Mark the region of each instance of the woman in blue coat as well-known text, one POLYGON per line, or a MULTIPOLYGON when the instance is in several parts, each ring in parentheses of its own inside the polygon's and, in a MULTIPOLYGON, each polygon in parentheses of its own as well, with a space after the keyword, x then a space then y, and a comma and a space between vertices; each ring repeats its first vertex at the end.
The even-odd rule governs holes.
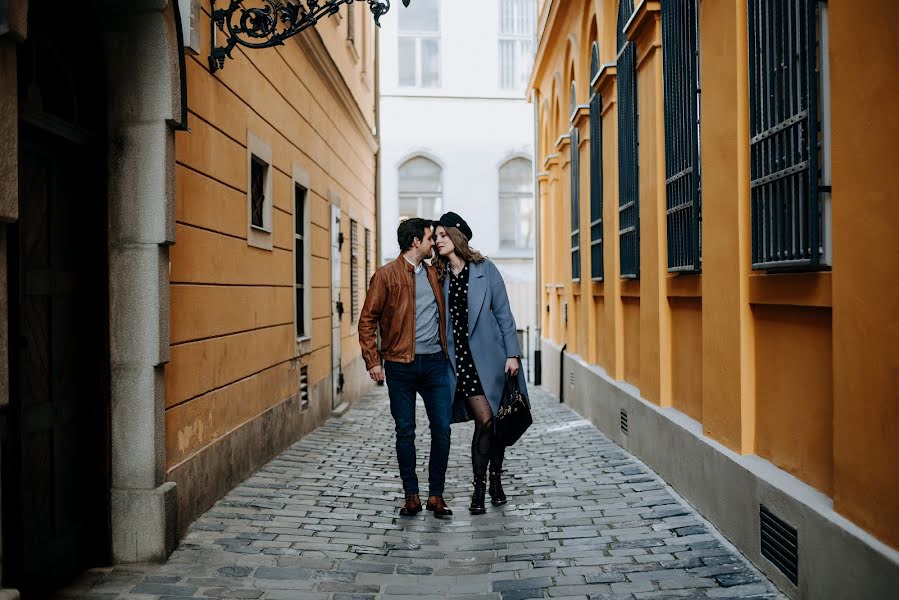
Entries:
POLYGON ((471 227, 458 215, 449 211, 434 225, 438 258, 435 263, 442 277, 445 302, 450 317, 447 321, 447 345, 453 370, 450 383, 454 395, 453 422, 476 421, 471 447, 474 489, 469 509, 472 514, 484 514, 488 466, 491 503, 495 506, 507 503, 501 480, 505 447, 493 441, 493 418, 499 409, 506 373, 516 376, 523 396, 527 394, 524 374, 520 367, 521 350, 503 279, 496 266, 469 245, 472 235, 471 227))

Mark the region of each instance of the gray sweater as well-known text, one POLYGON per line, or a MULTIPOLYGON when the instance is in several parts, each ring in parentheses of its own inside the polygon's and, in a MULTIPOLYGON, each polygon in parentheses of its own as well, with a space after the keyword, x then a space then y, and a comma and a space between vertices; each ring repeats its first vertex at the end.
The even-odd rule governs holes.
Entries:
POLYGON ((442 351, 439 335, 439 322, 438 307, 435 295, 427 276, 426 267, 423 265, 415 275, 416 317, 415 348, 415 354, 434 354, 442 351))

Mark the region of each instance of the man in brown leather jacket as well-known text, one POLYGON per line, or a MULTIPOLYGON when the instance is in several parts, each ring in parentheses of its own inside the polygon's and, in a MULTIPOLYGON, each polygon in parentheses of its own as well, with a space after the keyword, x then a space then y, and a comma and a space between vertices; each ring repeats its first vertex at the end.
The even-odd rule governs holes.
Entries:
POLYGON ((430 423, 431 447, 429 462, 429 493, 427 508, 440 518, 452 515, 443 498, 446 470, 449 456, 452 401, 446 343, 446 316, 442 291, 435 270, 424 260, 432 257, 433 237, 433 222, 413 217, 402 222, 397 232, 401 256, 374 272, 358 324, 359 339, 369 376, 375 381, 386 380, 392 413, 396 426, 396 451, 405 494, 405 503, 399 514, 411 517, 422 510, 416 471, 415 428, 416 394, 422 395, 430 423), (378 330, 381 338, 380 351, 377 344, 378 330))

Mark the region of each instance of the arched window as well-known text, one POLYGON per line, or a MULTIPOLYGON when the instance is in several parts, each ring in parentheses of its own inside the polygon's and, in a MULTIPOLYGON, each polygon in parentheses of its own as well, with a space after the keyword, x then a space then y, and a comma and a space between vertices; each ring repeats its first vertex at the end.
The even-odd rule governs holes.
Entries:
POLYGON ((500 239, 500 248, 514 250, 530 249, 534 247, 535 232, 534 227, 534 204, 533 169, 532 162, 525 158, 514 158, 503 164, 499 170, 500 239))
POLYGON ((442 168, 433 161, 424 157, 419 156, 410 159, 401 165, 399 169, 399 215, 400 221, 412 217, 419 217, 435 220, 440 216, 442 209, 442 168))
POLYGON ((662 4, 662 21, 665 137, 668 271, 700 271, 701 226, 699 130, 698 58, 697 33, 698 21, 697 0, 676 0, 662 4))
POLYGON ((570 89, 570 117, 571 121, 570 136, 570 204, 571 228, 571 275, 573 280, 579 280, 581 276, 580 251, 580 177, 579 131, 574 121, 577 105, 576 94, 577 90, 576 83, 572 78, 570 89))
POLYGON ((618 50, 617 67, 619 174, 619 221, 620 273, 622 278, 639 278, 640 257, 638 139, 636 65, 636 44, 627 39, 624 29, 634 11, 633 0, 619 0, 619 6, 617 26, 617 46, 618 50))
POLYGON ((590 88, 590 227, 591 279, 599 281, 604 280, 603 225, 602 217, 603 210, 602 147, 602 132, 601 121, 602 99, 600 94, 594 91, 593 83, 599 72, 599 50, 598 43, 594 42, 591 49, 590 88))

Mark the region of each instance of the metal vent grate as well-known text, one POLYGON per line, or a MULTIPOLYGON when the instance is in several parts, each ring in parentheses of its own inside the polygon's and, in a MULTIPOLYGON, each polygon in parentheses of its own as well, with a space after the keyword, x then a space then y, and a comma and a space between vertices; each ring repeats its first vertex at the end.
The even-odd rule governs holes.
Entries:
POLYGON ((306 411, 309 406, 308 377, 308 367, 301 367, 300 372, 300 389, 301 411, 306 411))
POLYGON ((622 409, 620 412, 620 429, 622 434, 627 435, 628 433, 628 415, 626 411, 622 409))
POLYGON ((760 542, 762 555, 774 564, 794 585, 798 585, 798 534, 796 529, 775 515, 763 505, 760 505, 760 542))
POLYGON ((572 371, 570 372, 569 373, 569 383, 571 388, 575 388, 575 375, 573 371, 572 371))

